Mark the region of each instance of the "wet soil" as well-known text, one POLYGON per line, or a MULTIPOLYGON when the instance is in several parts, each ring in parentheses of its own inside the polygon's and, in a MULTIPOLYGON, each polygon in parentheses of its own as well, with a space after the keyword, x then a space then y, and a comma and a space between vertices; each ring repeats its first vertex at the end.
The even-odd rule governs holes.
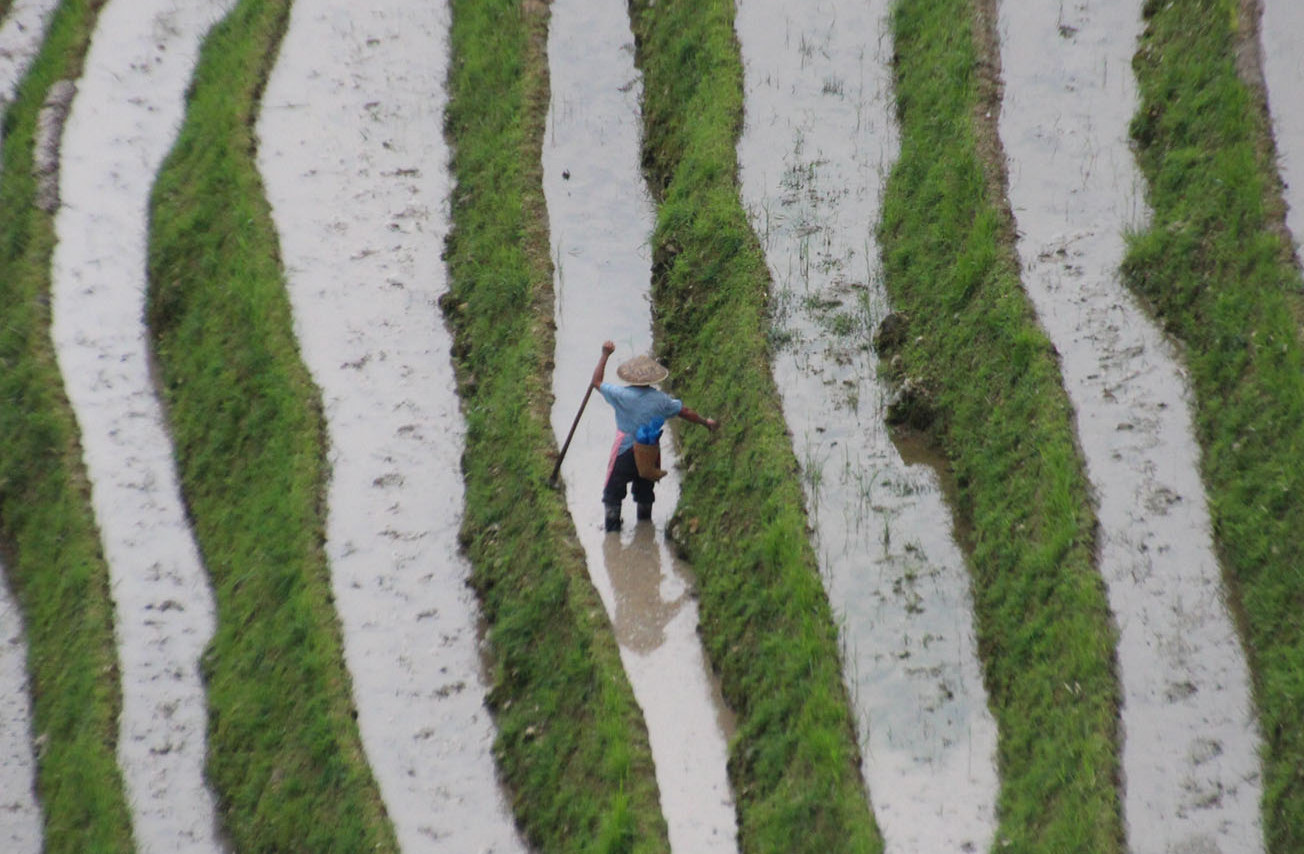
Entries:
POLYGON ((230 5, 222 0, 178 4, 172 0, 118 0, 104 7, 62 136, 58 193, 62 206, 54 219, 59 242, 52 259, 52 334, 68 395, 75 412, 112 586, 123 696, 118 754, 133 814, 133 834, 141 851, 219 851, 213 797, 204 780, 206 707, 198 660, 214 629, 214 602, 181 501, 170 442, 151 376, 144 316, 147 205, 154 174, 169 148, 184 111, 184 93, 203 35, 230 5))
POLYGON ((881 190, 898 145, 891 117, 888 4, 822 1, 796 14, 771 0, 745 0, 738 5, 737 26, 745 70, 746 124, 738 149, 744 201, 765 250, 774 285, 776 355, 773 368, 802 472, 825 587, 840 624, 847 681, 858 717, 865 775, 875 813, 889 851, 971 851, 989 848, 995 828, 995 724, 989 713, 974 641, 968 571, 953 532, 952 517, 934 470, 904 457, 885 427, 888 388, 877 378, 878 363, 866 343, 888 312, 873 233, 881 190))
POLYGON ((1003 91, 999 120, 1025 287, 1060 358, 1065 385, 1076 410, 1079 438, 1098 503, 1099 559, 1119 633, 1118 658, 1122 688, 1124 808, 1131 851, 1253 852, 1262 850, 1258 744, 1245 658, 1227 605, 1199 472, 1200 453, 1192 432, 1188 382, 1178 354, 1118 280, 1124 231, 1144 225, 1142 186, 1128 143, 1128 124, 1137 104, 1130 65, 1141 23, 1137 0, 1081 0, 1052 6, 1032 0, 1005 0, 998 9, 1003 91))
POLYGON ((466 584, 470 569, 456 543, 464 499, 459 467, 464 433, 449 354, 452 344, 435 302, 447 287, 441 253, 448 226, 448 155, 442 134, 449 12, 444 4, 375 0, 361 14, 351 0, 302 0, 296 4, 258 118, 259 165, 276 220, 301 351, 323 395, 332 466, 326 544, 363 744, 404 851, 523 851, 492 763, 493 727, 487 710, 474 596, 466 584))
MULTIPOLYGON (((633 39, 623 2, 558 0, 551 5, 549 48, 551 102, 543 150, 544 181, 554 254, 557 328, 553 423, 559 444, 565 440, 606 338, 617 344, 606 379, 618 383, 614 368, 622 361, 651 348, 652 333, 648 297, 651 275, 650 246, 653 212, 639 169, 640 81, 633 64, 633 39)), ((675 558, 662 533, 677 500, 678 482, 670 430, 662 437, 663 467, 672 472, 658 483, 652 521, 635 522, 632 500, 625 501, 623 532, 604 533, 601 494, 615 431, 611 409, 596 391, 589 401, 562 468, 568 503, 587 556, 590 574, 613 624, 625 668, 646 722, 672 849, 697 852, 736 850, 736 820, 726 772, 726 742, 733 724, 696 634, 698 618, 691 570, 675 558)), ((674 429, 701 429, 681 422, 674 429)))
POLYGON ((1295 0, 1252 0, 1262 10, 1257 30, 1260 41, 1260 61, 1278 159, 1278 168, 1287 205, 1286 222, 1291 234, 1297 263, 1301 260, 1301 247, 1304 243, 1304 50, 1304 5, 1295 0))

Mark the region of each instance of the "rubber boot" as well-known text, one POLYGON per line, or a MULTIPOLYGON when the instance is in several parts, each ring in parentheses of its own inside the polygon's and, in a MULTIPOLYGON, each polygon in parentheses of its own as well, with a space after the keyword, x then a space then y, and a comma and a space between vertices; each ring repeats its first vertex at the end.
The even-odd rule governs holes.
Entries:
POLYGON ((637 521, 649 521, 652 517, 652 503, 637 503, 637 521))
POLYGON ((621 508, 619 504, 609 504, 604 504, 605 510, 605 532, 621 531, 621 508))

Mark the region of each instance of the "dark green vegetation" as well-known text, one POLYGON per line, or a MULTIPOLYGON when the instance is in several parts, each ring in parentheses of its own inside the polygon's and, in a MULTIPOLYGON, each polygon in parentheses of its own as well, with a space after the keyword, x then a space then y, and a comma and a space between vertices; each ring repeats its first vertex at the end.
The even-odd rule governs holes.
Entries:
POLYGON ((742 118, 742 70, 733 30, 733 4, 727 0, 640 0, 632 4, 638 63, 644 72, 644 162, 652 192, 660 205, 654 237, 654 287, 660 351, 672 370, 674 392, 724 421, 718 434, 690 429, 682 436, 684 478, 675 534, 697 574, 702 636, 739 725, 730 756, 730 774, 738 804, 741 839, 745 851, 879 851, 882 847, 859 772, 859 753, 842 674, 837 634, 810 543, 796 461, 769 368, 766 265, 743 209, 736 180, 736 144, 742 118))
POLYGON ((208 773, 217 795, 223 828, 241 852, 300 851, 324 852, 393 851, 398 847, 360 747, 323 547, 325 461, 320 397, 298 355, 272 224, 254 159, 252 123, 288 17, 290 0, 244 0, 209 35, 193 80, 188 113, 174 150, 159 173, 151 204, 148 313, 185 494, 218 603, 218 627, 204 660, 210 714, 208 773))
POLYGON ((1020 287, 1011 218, 1007 212, 994 123, 998 106, 989 70, 995 65, 993 36, 973 0, 901 0, 894 12, 897 111, 901 127, 901 155, 888 181, 880 233, 887 285, 894 305, 910 319, 900 347, 901 371, 927 389, 927 429, 949 458, 958 488, 956 510, 970 535, 969 549, 979 639, 991 704, 999 726, 999 848, 1011 851, 1117 851, 1122 849, 1114 637, 1101 580, 1094 564, 1094 519, 1069 404, 1060 383, 1057 360, 1020 287))
POLYGON ((47 852, 124 852, 132 850, 130 819, 115 754, 121 701, 108 574, 94 518, 73 414, 67 401, 50 336, 50 261, 55 241, 52 218, 34 206, 33 145, 38 112, 52 83, 78 77, 100 3, 65 0, 56 12, 43 47, 3 119, 3 171, 0 175, 0 347, 0 543, 7 574, 24 615, 36 737, 40 740, 37 786, 45 821, 45 843, 47 852))
POLYGON ((1282 211, 1269 128, 1261 100, 1237 73, 1238 27, 1248 27, 1233 0, 1186 0, 1176 3, 1146 3, 1147 27, 1134 63, 1142 100, 1132 127, 1154 214, 1148 230, 1132 237, 1124 267, 1127 282, 1151 303, 1167 328, 1183 341, 1197 401, 1196 418, 1216 539, 1232 591, 1239 599, 1264 740, 1264 826, 1270 852, 1304 851, 1304 409, 1304 360, 1299 329, 1304 313, 1301 279, 1280 226, 1282 211))
POLYGON ((496 753, 500 769, 513 790, 515 816, 534 844, 547 851, 667 851, 668 847, 643 720, 625 676, 607 617, 592 585, 563 495, 548 484, 556 449, 551 430, 552 278, 540 158, 548 98, 545 49, 547 6, 526 0, 453 0, 449 127, 456 187, 448 251, 452 287, 443 304, 456 334, 455 354, 466 421, 464 545, 470 557, 495 659, 491 700, 499 730, 496 753))

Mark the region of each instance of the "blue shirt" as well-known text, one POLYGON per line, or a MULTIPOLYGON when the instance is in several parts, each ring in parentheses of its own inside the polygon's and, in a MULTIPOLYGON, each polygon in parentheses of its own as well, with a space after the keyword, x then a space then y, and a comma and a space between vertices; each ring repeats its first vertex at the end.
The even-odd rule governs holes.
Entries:
POLYGON ((604 382, 599 387, 600 393, 614 409, 617 428, 621 435, 619 454, 633 447, 635 433, 638 427, 655 419, 667 420, 678 415, 683 408, 682 402, 657 389, 647 386, 621 386, 604 382))

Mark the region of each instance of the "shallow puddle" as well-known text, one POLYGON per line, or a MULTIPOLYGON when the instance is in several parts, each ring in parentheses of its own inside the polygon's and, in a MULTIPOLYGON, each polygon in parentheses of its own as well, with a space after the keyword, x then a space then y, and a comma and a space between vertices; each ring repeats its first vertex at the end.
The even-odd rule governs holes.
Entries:
POLYGON ((973 636, 969 574, 952 532, 951 514, 932 469, 905 461, 884 428, 885 394, 868 341, 887 309, 874 234, 881 189, 898 145, 891 112, 887 3, 828 0, 808 4, 798 13, 777 0, 740 0, 736 24, 744 59, 746 126, 738 149, 744 202, 763 244, 773 280, 776 311, 774 371, 801 468, 822 573, 845 649, 845 676, 859 721, 865 776, 876 817, 890 852, 986 851, 994 835, 997 780, 995 764, 996 729, 987 704, 973 636))
POLYGON ((464 432, 450 359, 451 340, 435 302, 447 287, 441 255, 448 226, 448 152, 443 138, 448 18, 446 4, 375 0, 362 7, 352 0, 298 0, 268 86, 258 124, 259 164, 277 225, 302 355, 322 393, 332 462, 326 545, 363 743, 403 851, 522 851, 491 759, 493 732, 479 655, 476 602, 467 584, 470 568, 457 547, 464 499, 460 465, 464 432))
POLYGON ((1128 125, 1137 104, 1130 63, 1141 24, 1140 0, 1081 0, 1054 5, 1034 0, 1005 0, 999 11, 1005 91, 999 129, 1009 162, 1010 198, 1021 235, 1019 246, 1025 286, 1061 359, 1065 386, 1076 409, 1078 432, 1099 506, 1099 560, 1120 634, 1118 652, 1122 688, 1124 807, 1131 850, 1141 854, 1176 851, 1261 852, 1258 741, 1243 652, 1226 605, 1199 468, 1199 450, 1192 435, 1188 383, 1173 349, 1118 281, 1125 228, 1143 225, 1142 186, 1128 143, 1128 125))
POLYGON ((184 94, 204 34, 231 4, 226 0, 116 0, 103 8, 62 138, 59 192, 63 202, 54 222, 59 241, 52 258, 52 333, 64 382, 77 419, 112 588, 123 698, 117 753, 132 811, 134 839, 142 851, 207 852, 222 850, 215 826, 214 800, 204 778, 206 705, 198 660, 214 629, 214 602, 181 499, 164 417, 153 385, 144 315, 148 197, 155 174, 184 116, 184 94))
MULTIPOLYGON (((617 364, 650 348, 650 237, 654 213, 639 171, 640 79, 633 65, 633 40, 624 4, 618 0, 555 0, 552 4, 549 44, 551 102, 544 143, 544 180, 556 270, 556 345, 553 423, 560 444, 571 427, 606 338, 618 345, 607 368, 607 380, 617 384, 617 364)), ((736 851, 736 818, 726 773, 726 742, 732 724, 696 634, 698 618, 691 572, 672 555, 662 533, 679 494, 669 430, 663 438, 663 467, 672 472, 657 484, 652 522, 636 522, 631 498, 624 503, 624 531, 604 534, 601 495, 615 429, 611 408, 595 390, 589 401, 562 467, 569 507, 588 558, 590 574, 613 622, 624 666, 647 724, 663 811, 674 851, 736 851)), ((703 429, 681 421, 675 429, 703 429)))
POLYGON ((1284 194, 1288 204, 1287 223, 1292 235, 1298 262, 1304 242, 1304 49, 1304 4, 1297 0, 1259 0, 1263 9, 1259 32, 1262 45, 1262 62, 1278 158, 1278 167, 1285 187, 1284 194))

